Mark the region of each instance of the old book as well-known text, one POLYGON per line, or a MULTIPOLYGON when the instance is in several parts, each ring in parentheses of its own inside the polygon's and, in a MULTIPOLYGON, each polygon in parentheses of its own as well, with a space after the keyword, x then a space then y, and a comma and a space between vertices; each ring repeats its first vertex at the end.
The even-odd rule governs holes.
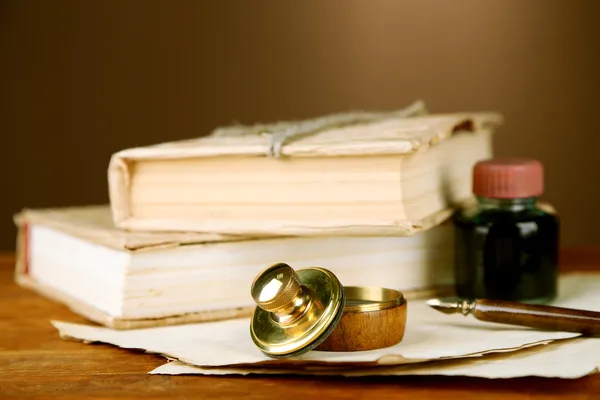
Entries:
POLYGON ((350 115, 324 117, 314 120, 221 128, 204 137, 122 150, 112 155, 108 171, 110 200, 115 224, 124 229, 154 231, 200 231, 227 234, 308 236, 313 235, 409 235, 436 225, 448 217, 456 204, 471 196, 471 170, 474 162, 492 156, 492 137, 503 118, 494 111, 406 116, 401 113, 384 113, 373 118, 350 115))
POLYGON ((33 210, 27 209, 16 215, 15 221, 19 228, 16 279, 18 283, 64 304, 90 320, 117 329, 123 329, 206 321, 248 316, 254 307, 249 288, 255 276, 263 269, 276 262, 287 262, 296 269, 311 266, 319 266, 330 269, 346 285, 384 286, 402 290, 409 299, 448 291, 453 281, 453 233, 451 224, 444 224, 410 237, 283 237, 255 238, 209 234, 168 232, 164 233, 123 231, 114 226, 109 205, 92 206, 33 210))

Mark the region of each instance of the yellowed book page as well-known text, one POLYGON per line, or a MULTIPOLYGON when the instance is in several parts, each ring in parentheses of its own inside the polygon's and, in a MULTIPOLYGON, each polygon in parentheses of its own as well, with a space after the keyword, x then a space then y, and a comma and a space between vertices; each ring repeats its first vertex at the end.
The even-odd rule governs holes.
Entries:
POLYGON ((471 187, 470 168, 476 160, 492 156, 491 139, 492 132, 458 135, 446 144, 405 157, 354 157, 337 160, 332 158, 294 159, 281 163, 276 160, 243 159, 197 160, 150 161, 135 167, 126 193, 120 193, 113 204, 117 224, 125 229, 155 231, 170 229, 244 234, 253 236, 286 235, 385 235, 408 236, 434 225, 444 220, 460 202, 470 197, 471 187), (274 187, 273 182, 278 182, 277 202, 271 207, 265 206, 274 187), (246 164, 256 182, 249 186, 243 177, 246 164), (324 171, 341 170, 342 174, 319 172, 324 167, 324 171), (290 176, 289 181, 281 177, 286 174, 290 176), (214 183, 216 176, 223 180, 214 183))

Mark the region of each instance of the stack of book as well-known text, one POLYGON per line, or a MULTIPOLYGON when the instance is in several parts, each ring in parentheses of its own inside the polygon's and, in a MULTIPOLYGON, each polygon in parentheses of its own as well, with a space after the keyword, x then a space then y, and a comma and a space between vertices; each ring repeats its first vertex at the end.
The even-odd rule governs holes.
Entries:
POLYGON ((503 117, 495 112, 469 112, 437 114, 424 113, 421 102, 394 112, 356 112, 330 115, 306 120, 220 128, 197 139, 171 142, 119 151, 111 157, 108 169, 109 204, 47 209, 23 209, 15 218, 18 229, 16 282, 64 304, 90 320, 115 329, 125 329, 249 316, 255 305, 249 293, 252 280, 263 269, 277 262, 289 263, 294 269, 317 266, 332 270, 344 285, 381 286, 403 291, 408 299, 451 289, 453 281, 453 228, 449 218, 462 203, 471 199, 471 170, 476 161, 492 156, 492 137, 503 117))

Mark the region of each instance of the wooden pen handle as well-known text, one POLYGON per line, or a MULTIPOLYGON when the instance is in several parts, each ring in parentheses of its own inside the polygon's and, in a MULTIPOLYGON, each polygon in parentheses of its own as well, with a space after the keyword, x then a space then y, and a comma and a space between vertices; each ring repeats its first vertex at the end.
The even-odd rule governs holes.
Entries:
POLYGON ((483 321, 509 324, 529 327, 537 329, 557 331, 575 332, 591 336, 596 335, 600 335, 600 312, 574 309, 552 306, 527 304, 508 301, 481 299, 476 301, 474 309, 471 312, 476 318, 483 321))

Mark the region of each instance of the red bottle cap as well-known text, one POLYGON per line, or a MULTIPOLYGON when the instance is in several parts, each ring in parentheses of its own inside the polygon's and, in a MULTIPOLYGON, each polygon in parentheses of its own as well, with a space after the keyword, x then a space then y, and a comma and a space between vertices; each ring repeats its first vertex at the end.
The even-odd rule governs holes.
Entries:
POLYGON ((473 192, 476 196, 502 199, 534 197, 540 196, 543 192, 543 168, 541 163, 534 159, 501 157, 503 158, 494 158, 476 163, 473 170, 473 192))

